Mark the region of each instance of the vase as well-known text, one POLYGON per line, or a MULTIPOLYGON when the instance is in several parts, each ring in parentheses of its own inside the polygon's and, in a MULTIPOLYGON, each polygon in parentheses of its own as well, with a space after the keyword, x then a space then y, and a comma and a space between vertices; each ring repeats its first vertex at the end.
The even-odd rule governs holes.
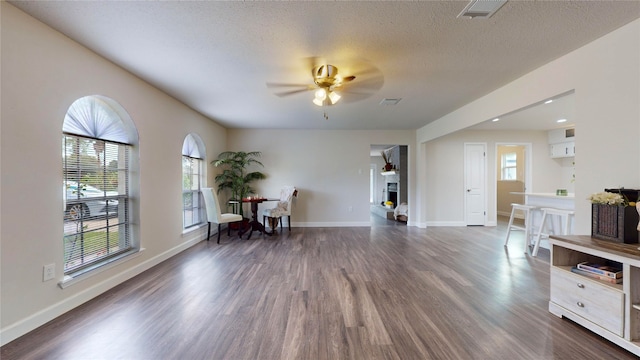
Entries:
POLYGON ((639 215, 636 208, 629 206, 621 206, 601 204, 592 204, 592 237, 603 240, 607 240, 615 242, 626 243, 638 243, 638 225, 639 215))
POLYGON ((385 163, 384 169, 385 167, 385 171, 391 171, 393 169, 393 165, 391 163, 387 163, 386 165, 385 163))

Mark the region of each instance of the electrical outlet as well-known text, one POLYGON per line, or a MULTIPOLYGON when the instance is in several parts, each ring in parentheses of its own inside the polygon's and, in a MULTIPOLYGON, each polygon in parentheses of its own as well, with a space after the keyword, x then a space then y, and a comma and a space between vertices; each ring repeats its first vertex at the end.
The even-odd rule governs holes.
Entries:
POLYGON ((352 212, 353 211, 353 207, 351 206, 348 207, 348 212, 352 212))
POLYGON ((55 263, 53 263, 51 264, 45 265, 43 268, 43 282, 50 280, 55 278, 55 263))

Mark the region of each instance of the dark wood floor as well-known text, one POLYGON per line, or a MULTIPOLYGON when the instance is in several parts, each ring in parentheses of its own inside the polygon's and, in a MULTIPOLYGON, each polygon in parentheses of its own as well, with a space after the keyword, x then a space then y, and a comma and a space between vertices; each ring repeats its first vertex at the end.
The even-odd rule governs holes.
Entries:
POLYGON ((223 238, 222 244, 203 242, 32 332, 2 347, 2 359, 370 359, 635 359, 633 355, 567 320, 555 317, 547 311, 549 288, 548 252, 542 252, 541 259, 523 255, 521 237, 511 240, 508 249, 503 248, 504 225, 496 227, 417 228, 397 225, 392 222, 369 228, 295 228, 273 237, 244 240, 223 238))

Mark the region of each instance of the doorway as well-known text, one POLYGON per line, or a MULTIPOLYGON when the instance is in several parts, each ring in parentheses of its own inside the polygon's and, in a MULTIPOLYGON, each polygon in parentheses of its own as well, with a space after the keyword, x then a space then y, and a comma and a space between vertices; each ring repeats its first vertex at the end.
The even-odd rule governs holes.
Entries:
POLYGON ((531 143, 496 143, 496 206, 497 216, 504 216, 509 217, 511 212, 511 203, 525 204, 525 194, 530 187, 531 179, 531 143))
MULTIPOLYGON (((406 221, 400 222, 396 221, 395 214, 396 208, 403 203, 407 203, 408 199, 408 146, 395 144, 372 144, 370 147, 370 173, 369 180, 370 194, 369 199, 371 211, 371 226, 390 225, 406 225, 406 221), (387 164, 383 158, 383 153, 389 164, 387 164)), ((405 214, 407 206, 403 206, 398 210, 403 210, 405 214)))

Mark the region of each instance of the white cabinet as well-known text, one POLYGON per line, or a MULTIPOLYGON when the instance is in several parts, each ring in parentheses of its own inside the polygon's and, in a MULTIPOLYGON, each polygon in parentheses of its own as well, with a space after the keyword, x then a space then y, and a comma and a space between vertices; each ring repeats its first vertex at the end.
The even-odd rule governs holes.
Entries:
POLYGON ((548 144, 552 144, 564 142, 571 141, 575 138, 575 128, 563 128, 561 129, 555 129, 548 131, 548 144))
POLYGON ((575 144, 572 140, 571 142, 566 142, 554 144, 550 145, 550 156, 553 158, 571 157, 575 156, 575 144))
POLYGON ((555 158, 571 157, 575 156, 575 128, 566 128, 564 129, 556 129, 548 131, 548 142, 550 145, 550 157, 555 158))
POLYGON ((558 236, 552 235, 550 239, 551 247, 550 291, 549 311, 559 317, 565 317, 635 354, 640 356, 640 252, 637 244, 625 244, 599 240, 583 235, 574 235, 558 236), (623 275, 621 284, 611 283, 571 272, 571 268, 584 261, 599 263, 615 262, 622 267, 623 275))
POLYGON ((623 321, 624 317, 624 294, 621 287, 617 288, 600 283, 589 278, 570 272, 570 267, 564 268, 552 267, 550 283, 550 301, 621 337, 624 335, 623 321))

